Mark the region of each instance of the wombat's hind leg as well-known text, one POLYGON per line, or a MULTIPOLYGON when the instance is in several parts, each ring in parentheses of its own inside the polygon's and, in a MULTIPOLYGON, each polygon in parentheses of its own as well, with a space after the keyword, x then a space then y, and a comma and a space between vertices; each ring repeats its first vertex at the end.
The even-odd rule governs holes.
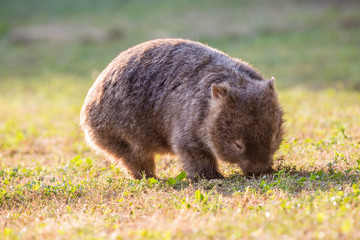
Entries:
POLYGON ((209 153, 198 149, 181 149, 176 153, 180 155, 180 159, 182 162, 185 170, 187 174, 190 179, 197 180, 197 178, 214 179, 220 178, 224 178, 222 174, 218 172, 218 167, 216 159, 209 153))
POLYGON ((114 137, 110 138, 109 137, 105 138, 104 136, 99 142, 101 143, 102 149, 114 158, 121 161, 125 167, 129 170, 131 175, 136 179, 141 179, 145 173, 146 178, 156 177, 155 174, 155 164, 154 159, 152 154, 144 153, 139 150, 135 150, 128 142, 118 138, 114 137))
POLYGON ((130 172, 132 176, 136 179, 140 179, 145 175, 146 178, 150 178, 152 177, 156 178, 155 171, 155 164, 153 156, 149 156, 147 155, 145 156, 136 152, 133 152, 132 154, 125 156, 122 157, 122 161, 125 166, 130 172))

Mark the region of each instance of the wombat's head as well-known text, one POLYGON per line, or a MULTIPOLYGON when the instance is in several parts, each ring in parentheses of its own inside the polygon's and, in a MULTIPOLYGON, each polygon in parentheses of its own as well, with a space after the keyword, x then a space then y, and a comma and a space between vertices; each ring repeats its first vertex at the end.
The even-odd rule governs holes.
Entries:
POLYGON ((272 172, 273 154, 277 151, 282 140, 283 130, 283 113, 278 103, 277 97, 274 87, 274 78, 263 81, 254 81, 244 88, 239 88, 231 87, 228 83, 214 84, 211 87, 211 95, 210 114, 207 123, 207 129, 211 146, 217 158, 229 162, 238 164, 246 175, 258 175, 262 173, 268 173, 272 172))

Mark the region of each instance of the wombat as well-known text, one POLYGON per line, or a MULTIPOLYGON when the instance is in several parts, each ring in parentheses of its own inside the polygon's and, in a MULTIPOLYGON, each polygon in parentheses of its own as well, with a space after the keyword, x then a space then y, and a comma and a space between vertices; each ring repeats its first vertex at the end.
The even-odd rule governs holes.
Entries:
POLYGON ((123 163, 134 178, 155 177, 154 154, 174 153, 178 156, 189 178, 194 179, 199 177, 208 179, 224 177, 219 173, 217 159, 238 164, 245 174, 256 174, 272 172, 272 157, 282 141, 283 131, 283 112, 279 105, 274 87, 274 78, 267 80, 248 64, 200 43, 181 39, 160 39, 146 42, 135 46, 119 54, 103 71, 98 77, 88 93, 81 111, 81 126, 85 133, 87 141, 93 149, 123 163))

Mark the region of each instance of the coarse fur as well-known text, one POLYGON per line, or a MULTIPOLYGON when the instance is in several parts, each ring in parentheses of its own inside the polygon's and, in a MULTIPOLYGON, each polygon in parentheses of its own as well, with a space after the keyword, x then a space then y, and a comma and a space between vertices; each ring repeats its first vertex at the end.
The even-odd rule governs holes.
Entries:
POLYGON ((119 54, 101 73, 89 91, 81 111, 81 124, 88 142, 95 150, 123 163, 134 178, 141 178, 144 173, 148 177, 155 177, 154 154, 173 153, 178 155, 188 176, 192 178, 201 177, 209 179, 222 177, 218 170, 217 159, 238 164, 246 174, 271 173, 272 157, 282 141, 283 129, 283 115, 274 87, 274 79, 266 80, 248 64, 200 43, 181 39, 160 39, 146 42, 135 46, 119 54))

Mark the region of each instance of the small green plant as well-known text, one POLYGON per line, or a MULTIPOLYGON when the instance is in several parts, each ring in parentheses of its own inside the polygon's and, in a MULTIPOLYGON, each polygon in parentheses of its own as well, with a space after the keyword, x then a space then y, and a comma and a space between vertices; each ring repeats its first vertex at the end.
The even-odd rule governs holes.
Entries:
POLYGON ((207 195, 205 196, 199 189, 197 190, 196 190, 194 195, 195 199, 196 202, 201 203, 206 203, 207 199, 208 201, 208 197, 207 195))
POLYGON ((171 186, 174 186, 178 184, 184 179, 186 178, 186 173, 187 172, 183 171, 182 172, 178 174, 175 178, 170 177, 167 181, 167 184, 171 186))

